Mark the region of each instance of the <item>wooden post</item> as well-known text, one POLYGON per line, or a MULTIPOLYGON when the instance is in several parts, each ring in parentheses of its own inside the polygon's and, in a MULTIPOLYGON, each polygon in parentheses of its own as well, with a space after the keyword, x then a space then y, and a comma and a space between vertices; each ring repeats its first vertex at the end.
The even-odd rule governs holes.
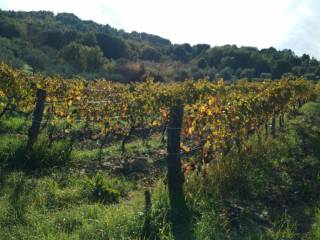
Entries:
POLYGON ((104 135, 104 136, 101 140, 100 146, 99 149, 99 153, 98 158, 100 167, 102 166, 102 162, 103 148, 107 141, 108 135, 104 135))
POLYGON ((181 105, 170 107, 169 124, 168 122, 167 133, 167 179, 169 195, 171 210, 172 232, 175 239, 188 239, 191 237, 189 225, 190 221, 189 220, 187 207, 185 201, 183 189, 184 180, 184 176, 181 170, 180 153, 180 137, 183 119, 183 106, 181 105))
POLYGON ((267 122, 265 124, 265 139, 268 139, 268 127, 269 129, 268 123, 268 119, 267 122))
POLYGON ((284 132, 284 116, 285 115, 281 114, 279 116, 279 128, 281 132, 284 132))
POLYGON ((235 139, 235 144, 237 148, 237 154, 240 161, 241 159, 240 160, 241 154, 241 140, 239 134, 237 134, 237 137, 235 139))
POLYGON ((181 198, 183 195, 183 185, 184 179, 183 174, 181 170, 180 156, 180 135, 182 126, 183 114, 183 106, 175 106, 170 109, 169 122, 167 130, 167 149, 168 157, 167 155, 168 179, 168 183, 169 193, 170 197, 176 197, 181 198))
POLYGON ((152 235, 151 215, 152 202, 151 201, 151 194, 149 190, 146 190, 144 194, 145 196, 145 208, 144 212, 145 216, 144 224, 143 226, 141 238, 142 240, 147 239, 151 239, 152 235))
POLYGON ((38 89, 37 92, 37 96, 35 109, 33 113, 32 125, 29 130, 28 135, 28 140, 26 148, 28 154, 31 151, 33 146, 37 139, 38 135, 40 131, 40 127, 43 116, 43 113, 45 105, 46 91, 41 89, 38 89))
POLYGON ((258 140, 258 144, 261 145, 261 141, 260 128, 258 128, 256 132, 258 140))
POLYGON ((275 138, 276 136, 276 119, 275 114, 272 118, 271 133, 272 137, 275 138))

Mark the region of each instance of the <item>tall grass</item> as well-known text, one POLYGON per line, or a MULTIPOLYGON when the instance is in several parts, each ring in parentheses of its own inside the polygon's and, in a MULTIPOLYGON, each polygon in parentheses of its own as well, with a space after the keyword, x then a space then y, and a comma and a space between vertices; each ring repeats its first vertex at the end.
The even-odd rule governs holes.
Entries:
POLYGON ((129 197, 128 192, 134 190, 133 185, 124 180, 100 174, 91 177, 82 174, 69 172, 64 174, 58 171, 50 174, 51 175, 37 177, 28 175, 22 172, 12 172, 6 175, 0 197, 0 239, 118 239, 139 238, 140 230, 142 224, 143 218, 138 212, 142 212, 143 202, 143 197, 138 193, 133 194, 129 197), (103 179, 103 184, 110 185, 109 191, 118 192, 123 200, 120 204, 116 205, 112 204, 113 201, 108 202, 101 196, 97 198, 92 198, 96 193, 95 185, 87 189, 88 182, 95 184, 96 179, 103 179))

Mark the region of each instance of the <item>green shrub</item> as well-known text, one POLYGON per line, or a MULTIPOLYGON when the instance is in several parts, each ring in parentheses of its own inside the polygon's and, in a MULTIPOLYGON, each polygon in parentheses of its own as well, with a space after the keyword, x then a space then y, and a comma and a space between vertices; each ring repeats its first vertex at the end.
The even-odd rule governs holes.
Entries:
POLYGON ((41 137, 36 143, 33 147, 31 153, 26 160, 26 168, 33 169, 58 167, 67 166, 71 164, 71 159, 70 155, 72 150, 72 144, 67 140, 62 140, 54 142, 51 144, 46 140, 48 139, 41 137))
POLYGON ((88 195, 88 197, 94 201, 96 201, 101 202, 105 204, 110 203, 114 203, 119 202, 120 197, 126 194, 127 193, 124 186, 121 184, 119 184, 119 181, 111 178, 107 176, 103 176, 102 174, 98 174, 93 177, 87 179, 85 184, 84 187, 84 193, 88 195))

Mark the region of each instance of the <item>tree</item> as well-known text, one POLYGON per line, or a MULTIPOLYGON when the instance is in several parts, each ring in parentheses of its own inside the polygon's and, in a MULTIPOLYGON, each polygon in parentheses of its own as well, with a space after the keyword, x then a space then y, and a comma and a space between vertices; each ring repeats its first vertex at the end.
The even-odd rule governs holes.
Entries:
POLYGON ((206 50, 210 49, 210 45, 206 44, 198 44, 194 46, 193 47, 193 56, 197 56, 204 53, 206 50))
POLYGON ((291 66, 290 62, 284 59, 282 60, 280 60, 276 62, 275 63, 272 69, 273 77, 279 79, 277 78, 281 78, 282 75, 287 72, 290 72, 291 68, 291 66))
POLYGON ((218 67, 221 61, 221 59, 223 56, 222 52, 220 48, 213 48, 209 50, 207 54, 207 60, 209 64, 210 67, 215 66, 213 67, 218 67))
POLYGON ((81 19, 80 19, 75 15, 71 13, 60 13, 58 14, 57 14, 56 18, 57 20, 62 22, 63 24, 74 25, 76 26, 81 24, 81 19))
POLYGON ((246 68, 242 70, 240 74, 240 78, 246 78, 251 79, 255 77, 256 72, 254 68, 246 68))
POLYGON ((127 55, 127 46, 124 42, 124 41, 119 38, 110 36, 106 34, 100 33, 99 32, 96 36, 98 44, 100 47, 105 57, 114 59, 118 59, 122 57, 126 57, 127 55))
POLYGON ((86 46, 73 42, 62 49, 61 55, 65 61, 66 61, 74 67, 80 71, 89 71, 98 70, 101 66, 103 63, 103 54, 100 49, 99 47, 90 47, 86 46))
POLYGON ((45 37, 44 44, 54 48, 59 49, 63 47, 64 45, 64 36, 62 31, 60 30, 50 30, 45 32, 44 33, 45 37))
POLYGON ((223 78, 225 80, 231 80, 233 72, 233 69, 229 67, 226 67, 219 72, 219 76, 223 78))
POLYGON ((0 36, 5 37, 11 38, 16 37, 20 37, 21 35, 19 30, 16 24, 12 23, 9 21, 1 20, 0 23, 0 36))
POLYGON ((303 54, 301 58, 303 64, 309 64, 310 60, 310 56, 307 54, 303 54))
POLYGON ((200 59, 199 60, 197 66, 202 69, 207 68, 208 64, 206 60, 207 59, 202 58, 200 59))
POLYGON ((23 55, 24 56, 23 59, 36 70, 39 71, 39 70, 43 70, 49 65, 51 61, 47 54, 46 54, 38 49, 26 48, 23 55))
POLYGON ((175 44, 172 49, 173 57, 176 60, 182 61, 183 63, 187 63, 192 57, 192 48, 189 44, 185 44, 179 45, 181 44, 175 44))
POLYGON ((156 49, 149 46, 145 46, 142 51, 141 56, 142 59, 144 60, 148 60, 157 62, 161 59, 161 55, 159 51, 156 50, 156 49))
POLYGON ((96 46, 98 44, 95 33, 93 32, 88 32, 84 34, 83 34, 80 41, 81 44, 91 47, 96 46))

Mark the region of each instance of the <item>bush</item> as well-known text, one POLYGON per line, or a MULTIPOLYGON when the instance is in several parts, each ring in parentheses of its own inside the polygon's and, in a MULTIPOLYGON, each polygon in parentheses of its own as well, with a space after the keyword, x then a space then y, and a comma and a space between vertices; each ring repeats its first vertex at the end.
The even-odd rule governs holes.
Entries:
POLYGON ((113 178, 107 175, 103 175, 99 173, 92 177, 93 178, 88 178, 85 183, 83 191, 85 195, 87 195, 89 199, 106 204, 111 203, 115 203, 119 202, 120 197, 122 197, 126 196, 129 191, 131 187, 131 186, 124 181, 119 179, 113 178))
POLYGON ((40 138, 33 147, 32 151, 26 160, 26 168, 30 169, 47 168, 67 166, 71 164, 71 160, 70 156, 72 148, 72 144, 67 140, 63 140, 55 142, 54 141, 51 145, 46 138, 40 138))

